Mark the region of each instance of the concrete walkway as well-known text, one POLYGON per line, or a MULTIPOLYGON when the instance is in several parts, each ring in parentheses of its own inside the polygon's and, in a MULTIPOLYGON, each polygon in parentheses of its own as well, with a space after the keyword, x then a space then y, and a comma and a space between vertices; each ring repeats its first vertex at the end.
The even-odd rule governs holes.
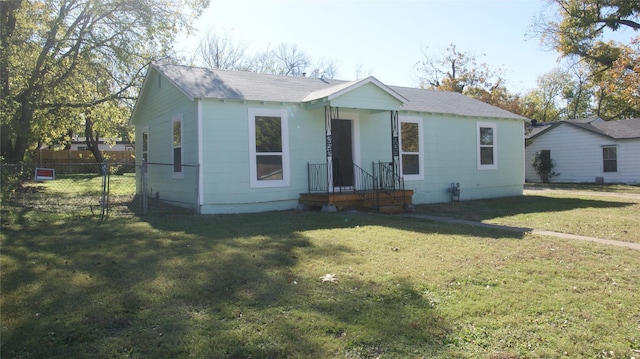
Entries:
POLYGON ((640 243, 635 243, 613 240, 569 234, 545 230, 501 225, 494 224, 490 224, 474 221, 438 216, 414 214, 410 214, 409 217, 424 219, 446 223, 455 224, 459 224, 482 227, 521 233, 529 233, 566 239, 589 241, 603 244, 629 248, 640 251, 640 243))

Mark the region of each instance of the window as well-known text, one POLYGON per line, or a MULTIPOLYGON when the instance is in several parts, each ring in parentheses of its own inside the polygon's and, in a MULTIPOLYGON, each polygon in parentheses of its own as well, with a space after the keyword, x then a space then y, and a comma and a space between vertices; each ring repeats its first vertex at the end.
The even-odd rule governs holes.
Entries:
POLYGON ((477 164, 479 170, 493 169, 497 169, 497 138, 496 123, 483 123, 481 122, 477 124, 477 143, 478 147, 477 154, 477 164))
POLYGON ((265 187, 288 186, 289 182, 288 145, 288 125, 286 111, 278 110, 261 110, 255 109, 249 111, 250 145, 250 165, 251 187, 265 187))
POLYGON ((416 117, 400 117, 400 158, 401 172, 406 180, 420 180, 424 179, 423 164, 422 122, 422 118, 416 117))
POLYGON ((142 132, 142 159, 144 162, 148 162, 149 158, 148 154, 149 144, 149 137, 148 130, 146 130, 142 132))
POLYGON ((174 177, 180 177, 182 174, 182 143, 183 139, 182 128, 182 117, 183 116, 179 115, 174 117, 172 123, 172 137, 173 159, 173 171, 174 177))
POLYGON ((617 172, 617 146, 606 146, 602 148, 603 160, 603 172, 617 172))

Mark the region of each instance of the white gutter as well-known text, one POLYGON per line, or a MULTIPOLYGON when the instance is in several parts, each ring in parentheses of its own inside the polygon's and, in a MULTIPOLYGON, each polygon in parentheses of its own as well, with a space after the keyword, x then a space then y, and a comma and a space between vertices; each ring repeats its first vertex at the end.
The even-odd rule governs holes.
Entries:
POLYGON ((204 179, 203 172, 204 174, 203 161, 203 126, 202 119, 203 121, 202 110, 202 99, 197 99, 197 123, 198 145, 198 201, 197 205, 198 213, 200 213, 200 208, 204 201, 204 179))

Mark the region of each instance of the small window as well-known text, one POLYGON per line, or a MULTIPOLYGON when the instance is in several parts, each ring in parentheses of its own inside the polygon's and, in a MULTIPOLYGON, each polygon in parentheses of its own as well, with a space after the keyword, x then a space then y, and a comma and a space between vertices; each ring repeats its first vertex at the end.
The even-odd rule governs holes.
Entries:
POLYGON ((423 167, 422 160, 423 156, 422 131, 422 118, 416 117, 400 117, 400 152, 401 172, 406 180, 419 180, 424 179, 423 167))
POLYGON ((251 162, 250 167, 251 187, 264 187, 289 186, 287 118, 285 111, 277 110, 249 110, 249 116, 250 138, 250 148, 251 162))
POLYGON ((148 154, 149 144, 149 136, 148 131, 144 131, 142 134, 142 158, 144 162, 148 162, 149 158, 148 154))
POLYGON ((497 169, 497 138, 496 123, 478 123, 477 128, 477 145, 478 143, 477 161, 479 170, 492 169, 497 169))
POLYGON ((182 143, 183 139, 182 128, 182 116, 174 116, 172 123, 172 137, 173 159, 173 169, 174 177, 178 176, 182 174, 182 143))
POLYGON ((617 172, 617 146, 607 146, 602 148, 603 160, 603 172, 617 172))

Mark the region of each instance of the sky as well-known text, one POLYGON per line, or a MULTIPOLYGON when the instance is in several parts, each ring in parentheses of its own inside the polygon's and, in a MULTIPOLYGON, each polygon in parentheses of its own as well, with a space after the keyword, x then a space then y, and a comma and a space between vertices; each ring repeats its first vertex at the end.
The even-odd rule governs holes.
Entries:
POLYGON ((387 85, 418 87, 419 82, 416 64, 422 59, 425 47, 430 54, 443 54, 451 43, 460 51, 474 55, 478 62, 487 64, 493 69, 501 69, 509 90, 522 93, 535 88, 537 78, 559 66, 558 53, 543 48, 532 30, 535 18, 550 9, 548 3, 541 0, 343 0, 212 0, 209 6, 195 24, 197 31, 195 36, 181 38, 175 49, 186 54, 193 54, 201 37, 210 29, 228 33, 234 41, 247 43, 249 54, 284 43, 295 44, 315 60, 324 59, 334 62, 340 68, 336 79, 355 80, 358 66, 368 75, 373 76, 387 85))

